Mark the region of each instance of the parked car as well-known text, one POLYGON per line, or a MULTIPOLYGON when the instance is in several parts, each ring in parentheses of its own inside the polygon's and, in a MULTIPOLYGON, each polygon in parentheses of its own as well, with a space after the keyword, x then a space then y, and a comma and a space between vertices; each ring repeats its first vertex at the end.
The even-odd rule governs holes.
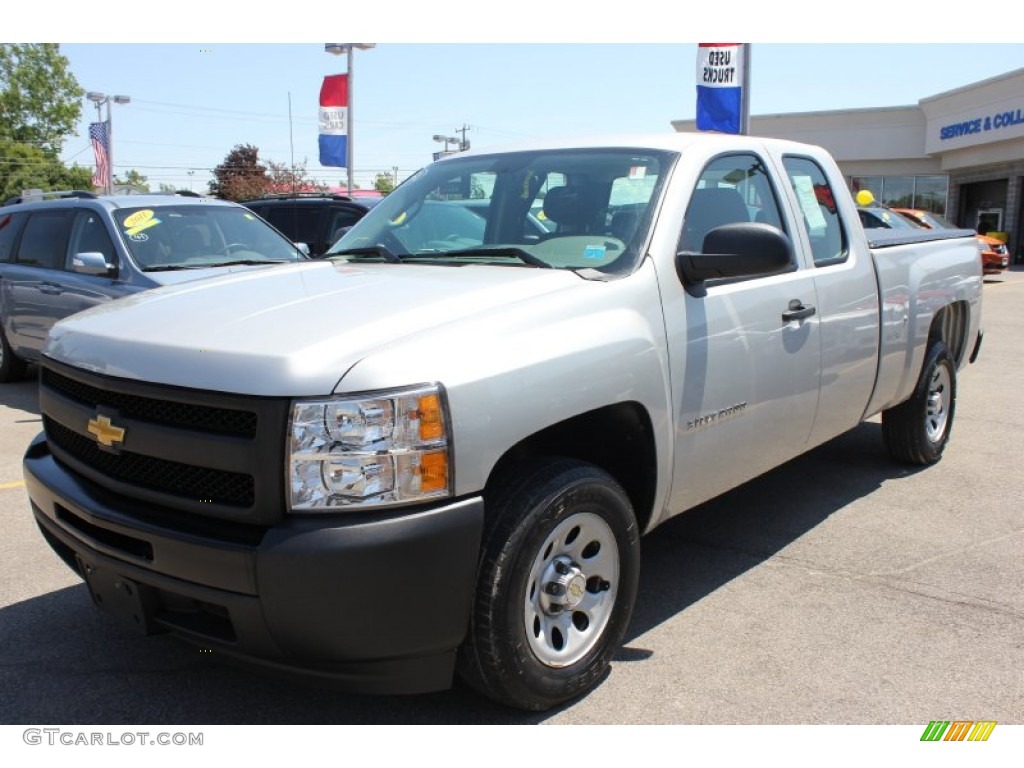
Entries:
MULTIPOLYGON (((977 238, 982 258, 983 270, 985 274, 999 274, 1005 271, 1009 265, 1009 250, 1004 242, 988 235, 977 234, 977 238)), ((892 210, 902 215, 911 221, 930 229, 957 229, 957 227, 942 216, 925 210, 902 208, 893 208, 892 210)))
POLYGON ((322 256, 338 238, 365 215, 367 211, 379 202, 381 198, 365 197, 355 197, 318 193, 300 193, 283 195, 272 195, 240 203, 258 214, 293 242, 306 244, 310 257, 322 256))
POLYGON ((304 255, 273 228, 249 210, 234 203, 195 196, 164 195, 98 196, 88 192, 28 194, 0 206, 0 383, 17 379, 24 374, 26 363, 37 360, 51 326, 60 319, 96 304, 154 287, 269 264, 305 260, 304 255))
POLYGON ((862 206, 857 209, 862 225, 866 229, 904 229, 911 230, 920 229, 921 225, 915 224, 887 207, 877 206, 862 206))

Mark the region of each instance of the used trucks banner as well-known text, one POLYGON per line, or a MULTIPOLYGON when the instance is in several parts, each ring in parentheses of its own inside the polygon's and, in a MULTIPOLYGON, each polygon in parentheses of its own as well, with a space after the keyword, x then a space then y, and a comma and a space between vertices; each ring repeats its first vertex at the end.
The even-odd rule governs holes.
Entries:
POLYGON ((734 43, 699 43, 696 72, 697 95, 696 126, 698 130, 715 131, 734 134, 741 134, 743 103, 742 93, 743 77, 743 45, 734 43))
POLYGON ((320 129, 319 142, 319 158, 321 166, 342 167, 347 166, 348 112, 348 74, 325 76, 320 93, 319 124, 320 129))

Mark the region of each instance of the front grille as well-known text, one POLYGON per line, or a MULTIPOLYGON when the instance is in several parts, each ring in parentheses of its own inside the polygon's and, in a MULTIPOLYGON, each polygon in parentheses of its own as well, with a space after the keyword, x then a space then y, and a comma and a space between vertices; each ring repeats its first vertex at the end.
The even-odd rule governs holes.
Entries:
POLYGON ((44 368, 41 373, 43 384, 78 402, 91 407, 101 404, 117 409, 123 416, 165 425, 202 431, 251 438, 256 434, 258 422, 257 414, 252 412, 155 399, 97 388, 62 375, 48 368, 44 368))
POLYGON ((250 507, 254 501, 254 484, 252 476, 200 467, 124 452, 116 454, 101 450, 95 442, 44 416, 43 423, 48 439, 78 460, 107 477, 139 487, 170 494, 184 499, 240 507, 250 507))
POLYGON ((41 366, 40 409, 49 447, 56 461, 114 495, 109 501, 126 513, 154 515, 163 519, 180 519, 184 530, 208 518, 264 527, 280 521, 284 514, 284 455, 290 400, 183 388, 100 375, 44 358, 41 366), (110 419, 125 432, 123 441, 111 450, 100 446, 88 427, 99 415, 110 419), (193 516, 194 523, 180 516, 183 512, 193 516), (123 505, 116 504, 117 497, 126 499, 123 505))

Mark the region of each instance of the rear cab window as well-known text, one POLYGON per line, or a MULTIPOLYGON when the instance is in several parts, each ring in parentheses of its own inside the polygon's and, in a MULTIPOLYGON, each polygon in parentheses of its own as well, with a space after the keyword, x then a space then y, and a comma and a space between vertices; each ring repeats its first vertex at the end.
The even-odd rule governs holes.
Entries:
POLYGON ((821 167, 811 158, 787 155, 782 159, 789 182, 798 204, 803 226, 809 241, 815 267, 822 267, 845 262, 848 257, 848 239, 836 203, 836 196, 821 167))

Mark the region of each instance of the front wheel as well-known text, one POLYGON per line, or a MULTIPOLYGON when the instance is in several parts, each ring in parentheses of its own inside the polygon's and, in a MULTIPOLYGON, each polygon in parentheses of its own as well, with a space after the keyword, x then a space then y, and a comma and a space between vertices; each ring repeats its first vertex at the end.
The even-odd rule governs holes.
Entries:
POLYGON ((939 460, 950 437, 955 409, 956 387, 956 365, 945 343, 936 342, 929 348, 921 375, 913 394, 908 400, 882 413, 883 438, 890 454, 899 461, 921 465, 933 464, 939 460))
POLYGON ((469 634, 459 654, 459 675, 471 686, 496 701, 527 710, 546 710, 594 688, 604 675, 629 623, 637 591, 640 557, 637 524, 627 495, 612 477, 597 467, 569 459, 553 459, 518 469, 487 496, 487 521, 469 634))

